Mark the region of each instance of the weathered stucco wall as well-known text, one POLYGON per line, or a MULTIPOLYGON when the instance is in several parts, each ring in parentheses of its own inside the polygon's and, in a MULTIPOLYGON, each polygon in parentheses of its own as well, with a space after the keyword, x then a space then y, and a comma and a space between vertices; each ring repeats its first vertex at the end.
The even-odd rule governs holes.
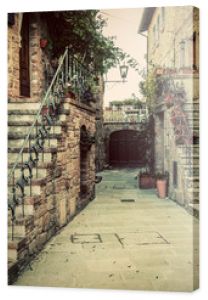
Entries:
MULTIPOLYGON (((149 69, 153 66, 162 70, 169 68, 174 70, 172 77, 176 85, 183 86, 185 92, 185 102, 181 107, 181 112, 185 114, 185 119, 188 125, 190 133, 193 137, 199 137, 199 10, 188 5, 183 7, 166 7, 156 8, 148 29, 148 55, 149 69)), ((176 138, 174 130, 175 126, 171 120, 171 115, 173 108, 166 105, 164 99, 161 97, 157 99, 157 104, 154 112, 155 116, 155 167, 157 172, 163 172, 167 171, 169 174, 169 196, 183 205, 188 206, 191 202, 195 201, 194 190, 198 188, 199 181, 198 177, 198 170, 196 174, 193 168, 197 169, 198 163, 198 152, 197 145, 193 145, 193 142, 189 145, 184 144, 180 145, 176 143, 176 138), (191 152, 187 157, 187 151, 191 152), (190 167, 190 161, 193 166, 190 167)))

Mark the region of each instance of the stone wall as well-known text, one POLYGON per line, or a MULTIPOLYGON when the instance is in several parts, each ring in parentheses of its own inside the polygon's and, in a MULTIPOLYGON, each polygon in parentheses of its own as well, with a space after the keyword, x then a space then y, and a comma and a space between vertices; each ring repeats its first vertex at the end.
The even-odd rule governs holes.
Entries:
MULTIPOLYGON (((155 12, 152 18, 150 25, 148 29, 148 60, 153 62, 153 64, 165 67, 173 67, 180 68, 180 59, 181 61, 180 52, 181 42, 185 40, 185 58, 184 67, 192 67, 193 61, 192 62, 193 54, 193 43, 192 45, 193 32, 196 31, 197 35, 197 49, 199 49, 199 25, 198 18, 199 20, 198 10, 191 6, 183 6, 181 7, 164 7, 164 19, 162 16, 162 8, 156 8, 155 12), (159 30, 157 29, 159 20, 159 30)), ((198 54, 196 50, 197 56, 200 54, 198 54)))
POLYGON ((92 144, 86 155, 86 170, 87 178, 88 192, 84 200, 80 198, 80 131, 82 126, 84 126, 91 136, 95 136, 96 127, 95 118, 95 111, 87 106, 82 104, 78 104, 76 101, 70 100, 68 103, 70 112, 66 126, 63 127, 62 136, 58 150, 57 159, 57 164, 61 167, 62 171, 61 182, 56 185, 60 201, 59 212, 59 221, 63 226, 67 221, 70 218, 84 205, 94 198, 95 186, 95 144, 92 144))

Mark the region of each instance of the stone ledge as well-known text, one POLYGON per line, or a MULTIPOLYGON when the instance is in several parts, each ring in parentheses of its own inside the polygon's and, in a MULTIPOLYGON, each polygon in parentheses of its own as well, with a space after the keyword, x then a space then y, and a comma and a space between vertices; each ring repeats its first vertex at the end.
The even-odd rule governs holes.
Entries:
POLYGON ((70 98, 65 98, 64 102, 67 103, 69 103, 73 105, 74 106, 75 106, 80 109, 83 110, 90 112, 93 114, 97 113, 96 112, 96 109, 89 106, 83 103, 78 101, 79 100, 74 100, 70 98))

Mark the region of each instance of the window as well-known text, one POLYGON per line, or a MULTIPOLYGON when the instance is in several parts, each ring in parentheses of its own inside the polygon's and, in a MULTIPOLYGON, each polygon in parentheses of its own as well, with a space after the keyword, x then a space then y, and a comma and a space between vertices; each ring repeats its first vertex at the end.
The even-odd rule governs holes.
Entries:
POLYGON ((197 52, 197 39, 196 32, 194 32, 193 37, 193 69, 196 70, 198 69, 198 65, 197 52))
POLYGON ((186 67, 185 66, 185 42, 183 39, 180 43, 180 68, 186 67))
POLYGON ((173 186, 176 188, 178 185, 178 169, 177 166, 178 168, 177 163, 176 161, 173 161, 173 186))

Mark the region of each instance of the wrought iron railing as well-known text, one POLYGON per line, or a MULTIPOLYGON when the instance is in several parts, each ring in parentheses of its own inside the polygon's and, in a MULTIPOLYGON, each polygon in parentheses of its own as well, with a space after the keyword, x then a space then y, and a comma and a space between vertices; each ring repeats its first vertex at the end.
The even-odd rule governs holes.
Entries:
POLYGON ((55 127, 56 121, 58 117, 63 99, 70 90, 74 94, 77 101, 90 101, 93 95, 90 89, 90 85, 94 79, 93 74, 82 64, 74 57, 70 55, 69 49, 67 47, 64 53, 59 60, 58 66, 37 112, 20 149, 15 159, 12 167, 9 173, 8 180, 9 185, 8 198, 8 208, 11 212, 12 231, 11 238, 14 239, 14 222, 16 218, 16 207, 22 207, 21 215, 25 217, 24 204, 24 200, 26 196, 32 196, 32 180, 37 173, 37 166, 39 161, 45 162, 44 149, 47 141, 50 148, 50 139, 53 135, 54 132, 51 133, 51 129, 55 127), (40 156, 41 153, 42 159, 40 156))
POLYGON ((104 110, 104 122, 121 123, 138 123, 147 121, 148 119, 149 113, 148 115, 148 110, 145 106, 145 108, 136 109, 132 109, 127 111, 121 109, 115 110, 104 110))

